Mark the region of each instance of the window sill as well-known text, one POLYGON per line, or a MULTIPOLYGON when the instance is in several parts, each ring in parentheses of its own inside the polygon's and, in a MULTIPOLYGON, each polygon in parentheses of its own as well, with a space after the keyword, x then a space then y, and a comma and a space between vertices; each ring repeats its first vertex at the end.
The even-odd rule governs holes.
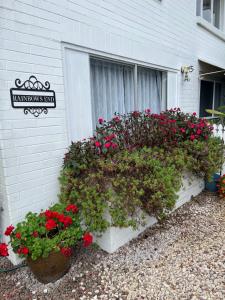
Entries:
POLYGON ((197 25, 198 25, 203 28, 207 30, 207 31, 211 33, 215 36, 219 38, 224 41, 225 41, 225 33, 218 29, 208 22, 201 17, 197 17, 197 25))

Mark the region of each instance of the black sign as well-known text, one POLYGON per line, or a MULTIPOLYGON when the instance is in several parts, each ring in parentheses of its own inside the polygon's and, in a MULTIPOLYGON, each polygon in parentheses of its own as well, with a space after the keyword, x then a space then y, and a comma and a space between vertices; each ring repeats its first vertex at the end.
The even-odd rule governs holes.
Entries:
POLYGON ((24 114, 28 114, 28 111, 36 117, 37 117, 43 112, 47 114, 49 108, 56 108, 56 101, 55 92, 52 90, 50 90, 50 84, 47 80, 44 84, 37 80, 36 76, 30 76, 29 79, 22 83, 20 79, 16 79, 15 84, 16 88, 11 88, 10 91, 12 107, 15 108, 24 108, 24 114))

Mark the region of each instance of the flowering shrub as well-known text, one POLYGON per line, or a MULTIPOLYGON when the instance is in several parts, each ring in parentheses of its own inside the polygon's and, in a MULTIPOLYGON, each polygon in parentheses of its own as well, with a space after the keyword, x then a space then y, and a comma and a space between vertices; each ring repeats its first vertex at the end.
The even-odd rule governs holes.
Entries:
POLYGON ((181 185, 183 172, 189 171, 199 176, 209 178, 214 172, 218 170, 223 162, 223 142, 218 138, 212 137, 212 126, 204 119, 197 118, 195 113, 191 114, 185 114, 179 108, 152 115, 149 109, 142 113, 137 111, 124 115, 117 114, 108 123, 101 117, 94 137, 81 142, 72 143, 68 152, 65 156, 63 169, 60 178, 61 186, 60 201, 66 203, 74 203, 79 207, 82 219, 90 231, 104 231, 110 225, 122 227, 131 226, 135 228, 143 221, 143 216, 137 213, 141 209, 150 214, 154 215, 159 219, 163 218, 174 206, 177 198, 176 193, 181 185), (104 217, 107 210, 111 216, 111 223, 104 217))
POLYGON ((225 198, 225 174, 222 176, 221 176, 218 182, 218 192, 220 196, 220 197, 225 198))
MULTIPOLYGON (((65 204, 56 204, 40 214, 28 212, 24 221, 17 224, 16 229, 13 225, 8 226, 5 232, 5 235, 10 237, 10 243, 14 252, 21 257, 30 257, 34 260, 40 257, 47 257, 52 252, 60 252, 66 256, 70 256, 72 253, 71 247, 77 244, 78 242, 83 240, 83 245, 86 247, 92 243, 92 235, 82 229, 80 223, 80 214, 76 205, 72 204, 67 205, 65 204)), ((8 256, 8 249, 6 244, 2 243, 0 246, 0 256, 8 256)))
POLYGON ((136 111, 125 115, 116 114, 110 121, 106 122, 103 118, 99 118, 99 125, 96 129, 95 136, 89 139, 80 142, 72 143, 69 152, 65 155, 64 162, 65 166, 73 167, 77 175, 81 172, 85 170, 87 166, 91 167, 95 164, 95 160, 100 157, 109 157, 122 150, 126 149, 130 151, 144 147, 151 147, 158 146, 162 148, 169 149, 172 147, 177 147, 182 141, 205 141, 211 136, 213 128, 205 119, 200 119, 196 117, 196 113, 188 114, 182 113, 178 107, 159 114, 152 114, 148 108, 144 113, 136 111))
POLYGON ((118 152, 111 158, 104 159, 100 158, 96 160, 94 168, 87 168, 83 175, 77 176, 72 167, 65 167, 62 171, 60 179, 61 183, 61 191, 60 198, 62 202, 75 203, 80 209, 82 218, 90 231, 104 231, 108 226, 112 225, 120 227, 126 227, 131 226, 134 228, 143 223, 143 217, 137 214, 137 208, 143 209, 149 214, 154 215, 159 219, 163 218, 167 213, 173 209, 177 198, 176 193, 181 186, 182 172, 189 171, 199 176, 209 177, 220 167, 221 161, 217 158, 221 157, 221 140, 217 138, 209 138, 207 142, 199 141, 187 141, 179 148, 173 148, 169 151, 165 149, 157 147, 149 148, 145 147, 131 151, 125 150, 118 152), (109 212, 111 216, 111 224, 105 217, 105 211, 109 212))

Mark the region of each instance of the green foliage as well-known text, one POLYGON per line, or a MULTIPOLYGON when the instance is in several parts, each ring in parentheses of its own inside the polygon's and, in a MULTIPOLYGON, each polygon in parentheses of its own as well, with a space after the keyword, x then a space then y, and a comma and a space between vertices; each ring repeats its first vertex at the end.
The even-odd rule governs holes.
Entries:
POLYGON ((199 176, 205 177, 208 181, 214 173, 220 171, 222 166, 224 162, 224 146, 223 142, 220 138, 216 137, 210 137, 207 142, 199 141, 192 141, 194 142, 187 141, 183 143, 183 146, 186 151, 189 158, 187 161, 187 167, 190 171, 199 176))
POLYGON ((76 206, 74 205, 67 205, 62 203, 58 203, 51 207, 47 210, 39 214, 29 212, 23 221, 17 224, 17 225, 10 235, 10 241, 13 251, 22 257, 30 257, 34 260, 40 257, 48 257, 52 251, 56 252, 61 251, 61 249, 76 245, 82 238, 84 231, 81 226, 80 215, 76 206), (55 223, 51 226, 48 223, 49 220, 55 223))
POLYGON ((82 172, 78 173, 76 168, 70 164, 65 165, 61 173, 60 180, 61 186, 60 201, 66 203, 74 203, 78 206, 81 213, 81 217, 89 231, 103 232, 111 225, 121 227, 126 227, 130 226, 135 228, 144 222, 144 215, 140 215, 140 209, 151 215, 155 215, 159 219, 165 217, 167 213, 173 209, 177 198, 176 192, 180 189, 182 181, 182 176, 183 172, 188 171, 195 173, 196 175, 208 178, 221 167, 223 154, 223 144, 221 140, 217 138, 210 137, 206 140, 190 140, 182 141, 175 147, 168 149, 160 147, 154 147, 150 148, 144 147, 130 150, 126 149, 115 152, 114 155, 103 157, 97 156, 91 164, 87 161, 82 163, 82 172), (109 214, 110 218, 105 216, 109 214))

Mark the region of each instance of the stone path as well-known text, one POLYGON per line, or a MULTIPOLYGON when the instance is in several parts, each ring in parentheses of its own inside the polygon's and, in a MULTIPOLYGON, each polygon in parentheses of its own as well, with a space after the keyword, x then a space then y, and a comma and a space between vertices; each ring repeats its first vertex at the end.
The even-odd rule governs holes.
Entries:
MULTIPOLYGON (((225 202, 213 194, 204 193, 175 212, 165 221, 144 232, 140 237, 110 256, 99 249, 94 249, 79 253, 73 259, 73 265, 69 273, 62 279, 53 284, 43 285, 37 282, 26 267, 10 273, 0 274, 0 285, 1 299, 38 299, 69 299, 77 299, 81 300, 92 299, 101 299, 105 300, 124 299, 137 300, 141 299, 164 300, 198 300, 221 300, 225 300, 225 202)), ((0 267, 9 267, 9 261, 0 258, 0 267)))

